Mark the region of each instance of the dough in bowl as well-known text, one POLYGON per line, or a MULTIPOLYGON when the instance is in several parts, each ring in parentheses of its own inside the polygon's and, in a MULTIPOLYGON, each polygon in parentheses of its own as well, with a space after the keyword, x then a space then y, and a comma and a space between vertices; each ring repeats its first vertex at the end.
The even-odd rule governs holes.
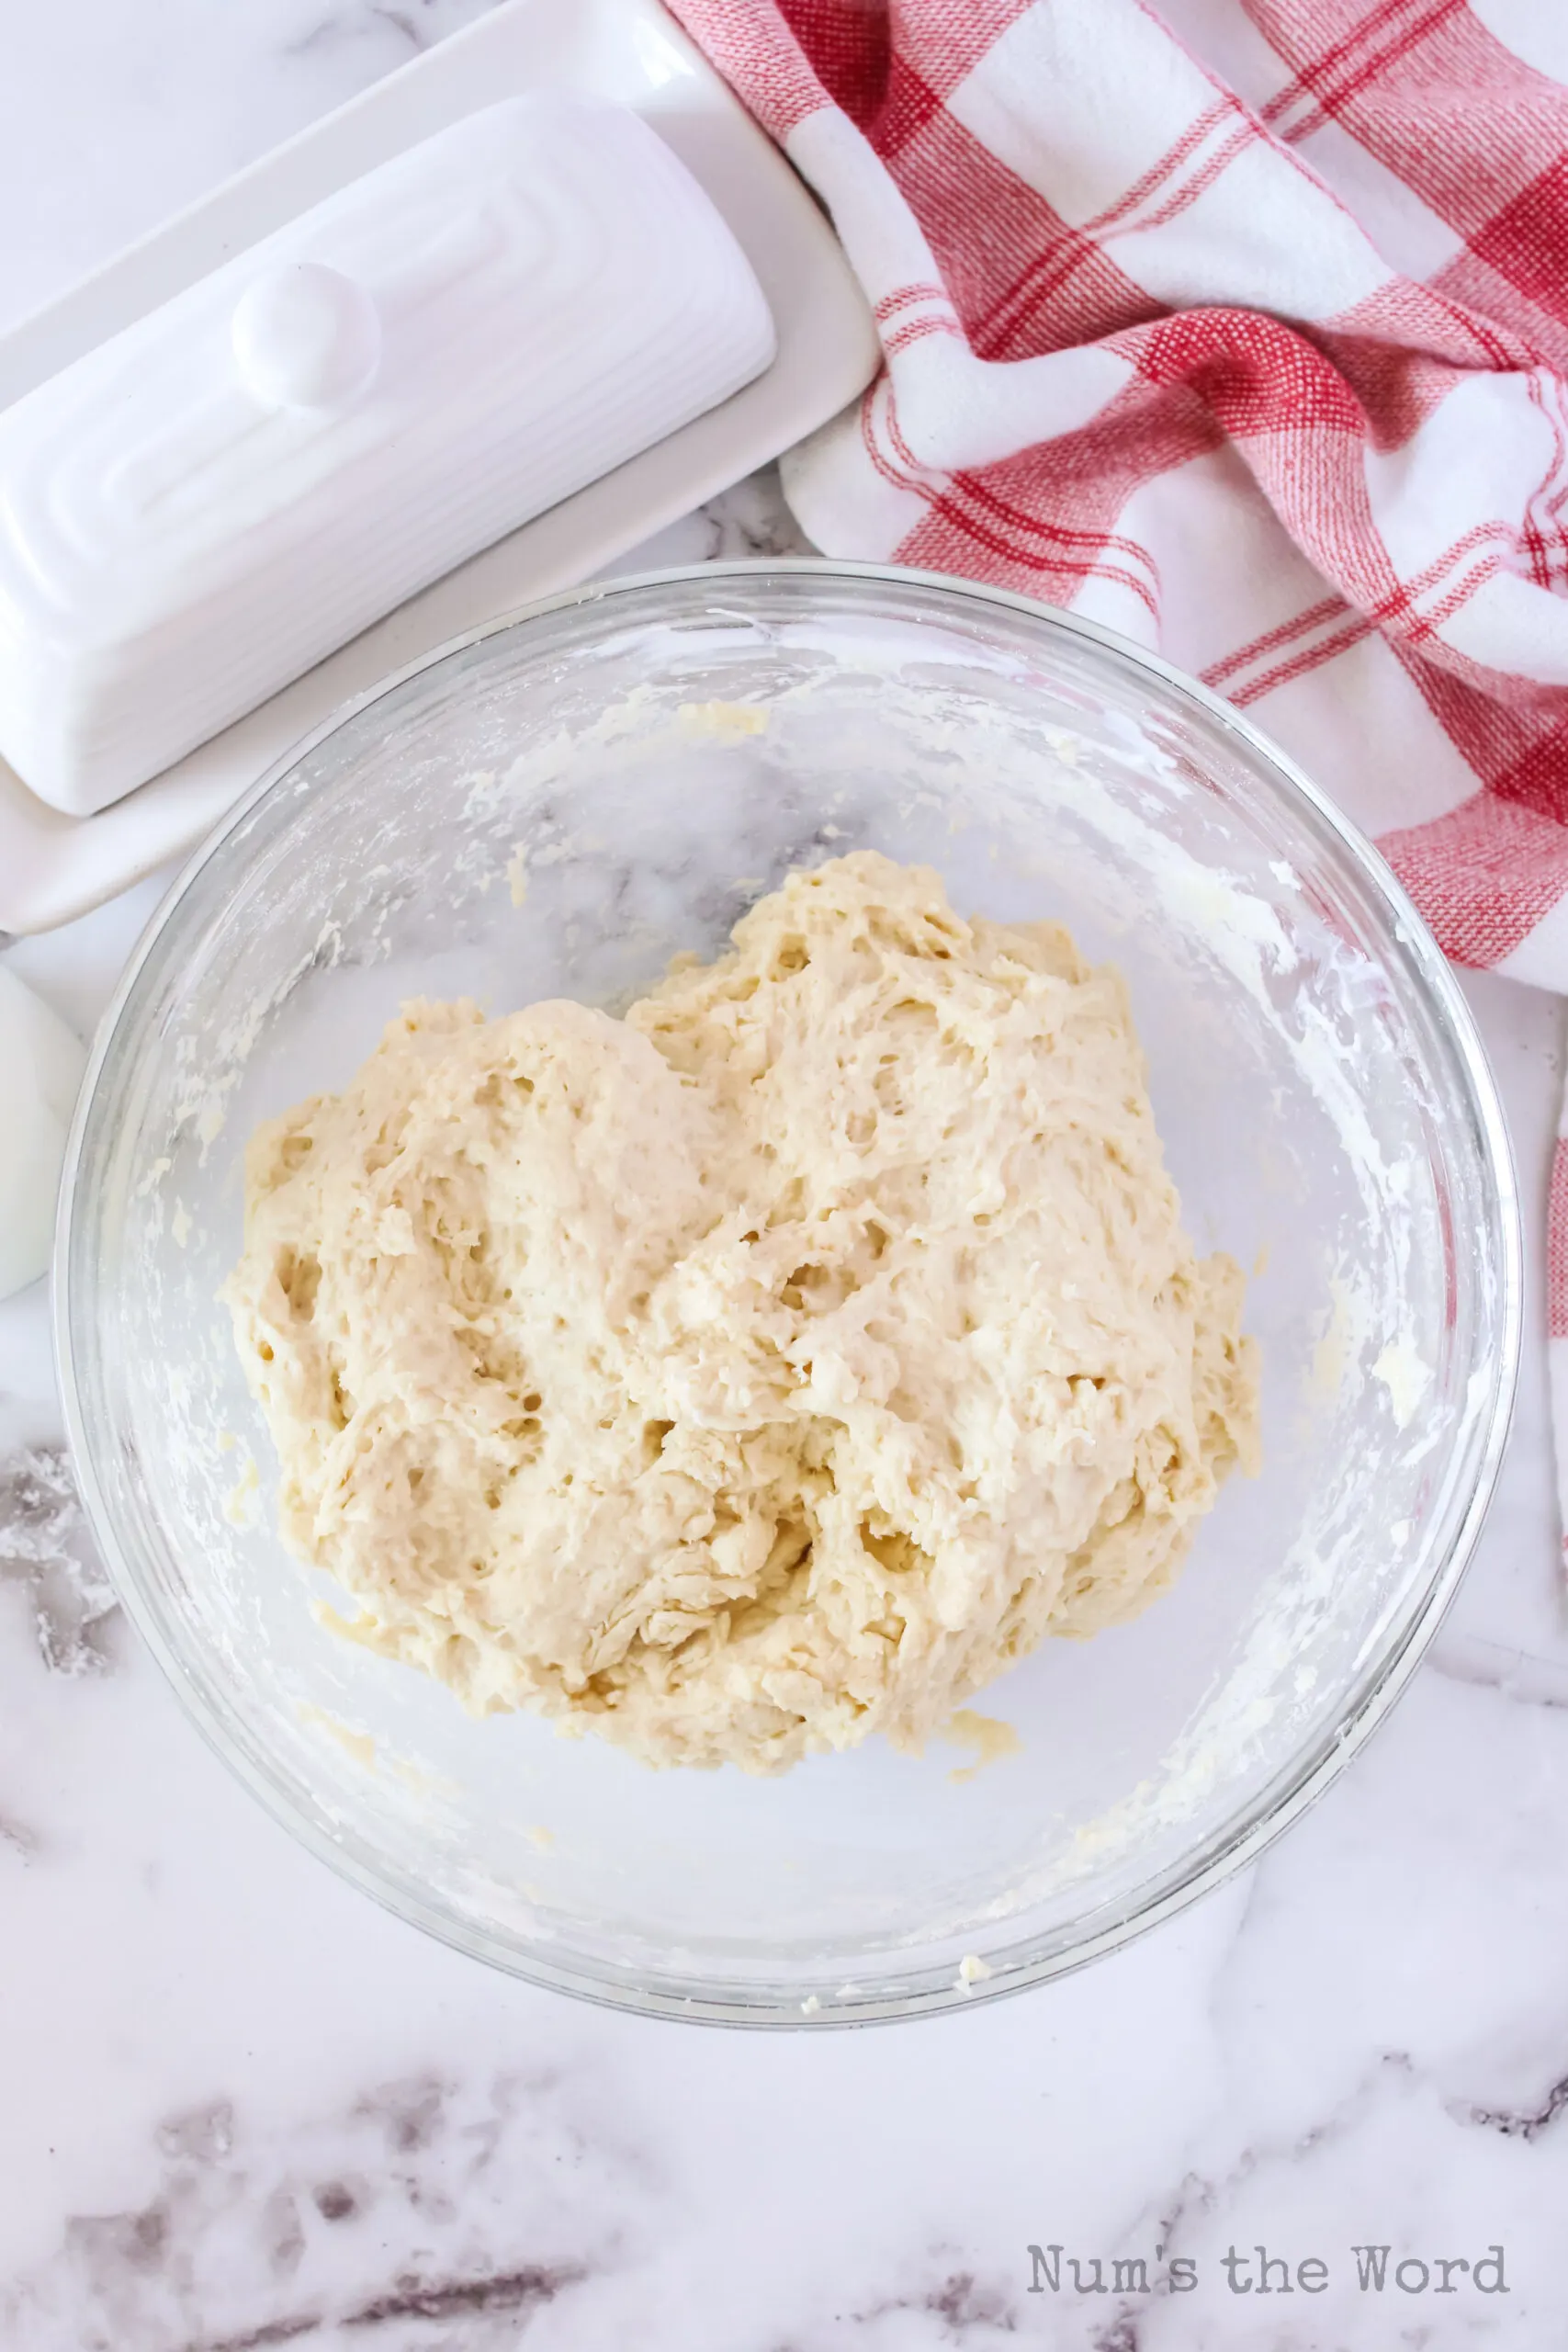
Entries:
POLYGON ((790 877, 737 924, 731 951, 708 967, 686 957, 622 1019, 561 1001, 487 1021, 473 1004, 409 1003, 344 1091, 309 1100, 251 1139, 243 1254, 226 1288, 242 1356, 279 1452, 284 1538, 355 1597, 354 1638, 441 1678, 477 1713, 527 1706, 611 1738, 649 1762, 774 1770, 878 1732, 911 1749, 1046 1634, 1086 1635, 1133 1616, 1169 1585, 1227 1470, 1257 1457, 1255 1344, 1239 1334, 1243 1277, 1228 1256, 1195 1257, 1164 1161, 1120 977, 1086 965, 1063 929, 959 919, 935 873, 862 852, 790 877))

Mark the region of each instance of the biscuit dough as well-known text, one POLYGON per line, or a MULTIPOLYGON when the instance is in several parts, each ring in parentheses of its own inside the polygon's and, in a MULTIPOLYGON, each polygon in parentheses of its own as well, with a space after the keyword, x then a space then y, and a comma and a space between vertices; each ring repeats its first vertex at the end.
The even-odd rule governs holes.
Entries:
POLYGON ((1170 1583, 1225 1471, 1257 1452, 1255 1344, 1238 1334, 1243 1279, 1229 1257, 1195 1258, 1162 1157, 1123 989, 1114 970, 1087 967, 1063 929, 958 919, 936 875, 863 852, 792 876, 737 925, 732 951, 706 968, 689 956, 622 1019, 562 1001, 487 1021, 473 1004, 410 1003, 342 1095, 317 1097, 259 1130, 249 1147, 244 1255, 226 1287, 241 1350, 281 1457, 281 1528, 299 1558, 332 1572, 359 1605, 355 1638, 440 1677, 477 1713, 526 1706, 606 1736, 649 1762, 774 1770, 878 1731, 911 1749, 1046 1634, 1085 1635, 1134 1615, 1170 1583))

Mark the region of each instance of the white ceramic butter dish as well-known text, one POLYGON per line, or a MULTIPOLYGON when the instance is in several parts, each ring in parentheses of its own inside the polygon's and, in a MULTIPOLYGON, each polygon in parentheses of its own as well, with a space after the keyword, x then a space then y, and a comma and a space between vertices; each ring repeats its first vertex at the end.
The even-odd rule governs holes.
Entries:
POLYGON ((70 816, 43 803, 0 758, 0 933, 40 933, 82 915, 194 845, 243 790, 340 706, 441 644, 533 599, 589 578, 809 433, 856 397, 877 366, 879 345, 866 301, 824 214, 776 148, 657 0, 504 0, 257 161, 0 337, 0 411, 377 166, 491 104, 526 92, 559 88, 630 106, 684 164, 733 231, 763 289, 778 336, 777 357, 750 384, 458 566, 135 791, 91 816, 70 816))
POLYGON ((746 256, 710 198, 660 139, 626 107, 546 91, 474 113, 366 175, 44 383, 0 416, 0 752, 36 796, 68 814, 89 815, 167 768, 420 590, 558 501, 709 410, 769 367, 776 344, 768 305, 746 256))

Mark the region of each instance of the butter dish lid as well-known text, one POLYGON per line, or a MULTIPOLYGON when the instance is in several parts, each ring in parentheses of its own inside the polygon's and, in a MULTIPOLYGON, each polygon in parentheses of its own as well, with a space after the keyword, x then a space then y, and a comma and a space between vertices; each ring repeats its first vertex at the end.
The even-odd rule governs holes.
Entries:
POLYGON ((551 90, 474 113, 367 174, 0 413, 0 752, 39 797, 73 814, 99 808, 178 759, 454 566, 720 401, 761 373, 774 356, 773 322, 749 261, 707 195, 651 129, 628 108, 551 90))

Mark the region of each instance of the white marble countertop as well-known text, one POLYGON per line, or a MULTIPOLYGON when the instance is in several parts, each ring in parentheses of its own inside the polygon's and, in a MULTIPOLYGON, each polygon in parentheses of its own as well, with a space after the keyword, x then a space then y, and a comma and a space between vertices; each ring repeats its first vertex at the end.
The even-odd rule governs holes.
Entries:
MULTIPOLYGON (((1 1311, 0 1571, 0 2342, 17 2352, 230 2352, 284 2344, 377 2352, 908 2352, 1019 2343, 1095 2352, 1562 2343, 1562 2223, 1568 2184, 1568 1648, 1547 1436, 1540 1237, 1564 1030, 1557 1001, 1484 978, 1469 984, 1508 1103, 1528 1208, 1531 1302, 1524 1381, 1512 1449, 1483 1544, 1448 1624, 1393 1717, 1314 1811, 1250 1873, 1117 1957, 1053 1987, 956 2018, 855 2034, 747 2037, 617 2018, 526 1989, 467 1962, 374 1908, 290 1843, 210 1756, 104 1592, 17 1560, 17 1450, 56 1431, 41 1288, 1 1311), (1189 2293, 1116 2293, 1110 2265, 1162 2248, 1196 2267, 1189 2293), (1053 2291, 1027 2253, 1055 2243, 1086 2267, 1053 2291), (1391 2247, 1383 2291, 1359 2287, 1354 2246, 1391 2247), (1292 2288, 1259 2296, 1258 2245, 1292 2265, 1292 2288)), ((11 14, 0 37, 0 324, 9 321, 240 163, 477 13, 483 0, 171 0, 153 9, 56 0, 11 14)), ((8 951, 16 966, 82 1027, 92 1023, 156 892, 150 885, 79 925, 8 951)), ((666 560, 776 544, 777 503, 760 482, 663 537, 666 560)))

